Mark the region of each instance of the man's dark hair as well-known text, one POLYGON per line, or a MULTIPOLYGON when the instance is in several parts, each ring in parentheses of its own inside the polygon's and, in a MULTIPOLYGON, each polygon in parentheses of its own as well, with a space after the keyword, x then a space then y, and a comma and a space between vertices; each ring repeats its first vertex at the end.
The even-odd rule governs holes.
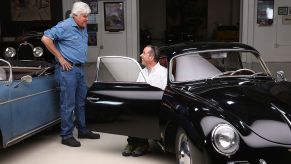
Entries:
POLYGON ((146 47, 150 47, 151 49, 149 53, 154 56, 154 59, 157 63, 159 60, 159 48, 156 46, 151 45, 147 45, 146 47))

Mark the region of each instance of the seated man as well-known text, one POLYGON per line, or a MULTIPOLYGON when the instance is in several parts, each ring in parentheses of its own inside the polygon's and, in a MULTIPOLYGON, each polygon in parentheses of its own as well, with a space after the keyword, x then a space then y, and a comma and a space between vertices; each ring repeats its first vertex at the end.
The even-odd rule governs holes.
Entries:
MULTIPOLYGON (((157 87, 163 90, 165 89, 167 82, 167 69, 159 64, 159 51, 158 47, 150 45, 149 45, 144 48, 144 49, 142 54, 140 55, 141 59, 142 65, 146 66, 145 67, 142 71, 145 77, 147 83, 148 83, 153 86, 157 87)), ((146 153, 147 152, 149 147, 148 140, 143 138, 131 137, 129 136, 127 140, 128 142, 123 152, 122 153, 123 156, 129 156, 131 155, 135 157, 140 156, 146 153)), ((137 82, 144 82, 144 78, 140 72, 137 82)))

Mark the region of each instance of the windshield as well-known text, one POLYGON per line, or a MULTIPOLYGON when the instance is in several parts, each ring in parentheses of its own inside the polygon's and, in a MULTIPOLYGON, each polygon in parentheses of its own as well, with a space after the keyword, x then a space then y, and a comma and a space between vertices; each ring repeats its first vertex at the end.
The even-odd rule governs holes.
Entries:
POLYGON ((240 51, 213 51, 209 52, 197 52, 189 53, 182 55, 176 57, 172 59, 170 64, 171 66, 171 72, 173 76, 171 77, 171 81, 178 82, 183 82, 199 80, 213 78, 228 77, 241 76, 268 76, 269 74, 267 69, 264 65, 262 61, 257 55, 252 52, 240 51))

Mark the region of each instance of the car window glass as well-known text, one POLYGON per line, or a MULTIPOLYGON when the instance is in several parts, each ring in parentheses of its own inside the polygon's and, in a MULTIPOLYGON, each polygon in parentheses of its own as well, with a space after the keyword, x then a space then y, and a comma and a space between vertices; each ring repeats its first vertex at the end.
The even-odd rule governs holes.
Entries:
POLYGON ((230 71, 234 71, 238 69, 241 69, 242 67, 241 63, 240 54, 239 52, 235 52, 229 51, 231 52, 214 52, 210 53, 210 57, 208 59, 209 63, 210 62, 221 71, 223 72, 230 71), (224 54, 222 55, 216 55, 218 54, 224 54))
POLYGON ((217 74, 222 73, 216 67, 201 56, 198 54, 194 54, 190 55, 186 55, 178 57, 177 57, 175 63, 176 61, 175 67, 176 69, 175 74, 175 78, 174 76, 175 81, 187 81, 198 80, 213 76, 217 74))
POLYGON ((261 65, 261 64, 257 58, 253 53, 249 52, 242 52, 241 55, 241 59, 243 67, 243 68, 250 69, 256 72, 265 72, 262 66, 261 65))
POLYGON ((7 81, 9 76, 9 65, 6 63, 0 60, 0 81, 7 81))
POLYGON ((253 52, 237 51, 211 51, 207 52, 203 52, 197 53, 197 52, 180 55, 175 58, 171 60, 171 71, 173 75, 170 81, 182 82, 199 80, 222 76, 237 76, 242 75, 246 76, 251 75, 257 73, 263 73, 267 74, 261 62, 257 56, 253 52))
POLYGON ((130 58, 114 57, 101 57, 98 64, 97 81, 108 82, 136 82, 141 71, 141 69, 138 63, 134 60, 130 58))

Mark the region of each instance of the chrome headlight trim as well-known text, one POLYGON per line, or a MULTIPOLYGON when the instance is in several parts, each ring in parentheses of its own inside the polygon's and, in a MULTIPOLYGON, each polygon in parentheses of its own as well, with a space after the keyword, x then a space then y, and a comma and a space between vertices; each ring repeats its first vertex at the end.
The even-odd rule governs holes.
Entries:
POLYGON ((33 55, 36 57, 41 57, 43 54, 43 48, 39 47, 35 47, 34 49, 33 47, 33 55))
POLYGON ((228 156, 235 154, 239 148, 240 142, 240 138, 239 134, 235 128, 228 124, 219 124, 213 129, 211 138, 213 147, 215 148, 215 150, 221 154, 228 156))
POLYGON ((7 47, 4 52, 4 55, 9 58, 11 58, 15 57, 16 53, 16 52, 15 48, 11 47, 7 47))

